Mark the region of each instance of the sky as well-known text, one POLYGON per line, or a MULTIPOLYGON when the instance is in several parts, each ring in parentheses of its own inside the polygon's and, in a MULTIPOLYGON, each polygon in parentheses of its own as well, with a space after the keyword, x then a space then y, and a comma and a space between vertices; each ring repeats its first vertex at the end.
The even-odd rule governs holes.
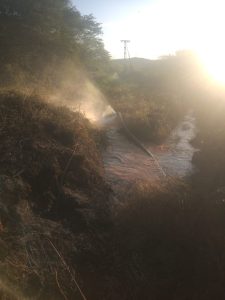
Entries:
POLYGON ((155 59, 164 55, 174 54, 178 50, 190 49, 198 53, 207 66, 214 72, 225 78, 225 61, 224 57, 225 51, 224 33, 225 29, 225 19, 224 15, 225 9, 225 0, 119 0, 108 1, 104 0, 73 0, 73 3, 82 14, 93 14, 97 21, 102 23, 103 35, 103 40, 106 48, 110 53, 112 58, 119 58, 123 57, 123 46, 120 40, 125 39, 132 40, 129 44, 129 50, 131 57, 141 57, 155 59))
MULTIPOLYGON (((106 48, 110 53, 113 58, 119 58, 123 56, 123 48, 121 40, 126 39, 132 39, 133 47, 130 43, 130 52, 133 51, 132 56, 141 56, 135 48, 135 43, 137 47, 138 42, 136 38, 136 31, 134 35, 132 33, 134 29, 134 22, 140 22, 140 18, 144 9, 156 0, 125 0, 121 1, 117 0, 112 1, 96 0, 74 0, 73 3, 82 14, 93 14, 97 21, 102 24, 103 34, 103 40, 106 48)), ((140 24, 137 24, 137 28, 134 30, 137 31, 140 29, 140 24)))

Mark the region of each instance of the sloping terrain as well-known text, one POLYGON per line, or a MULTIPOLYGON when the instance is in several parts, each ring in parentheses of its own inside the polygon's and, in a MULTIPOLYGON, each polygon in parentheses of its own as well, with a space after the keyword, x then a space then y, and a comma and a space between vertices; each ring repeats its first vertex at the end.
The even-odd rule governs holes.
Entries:
MULTIPOLYGON (((225 232, 224 219, 224 190, 216 191, 218 197, 195 188, 196 175, 184 181, 176 178, 170 178, 156 182, 141 181, 130 185, 114 199, 110 187, 105 183, 102 159, 99 150, 104 137, 103 133, 95 128, 79 113, 72 112, 66 108, 55 106, 35 96, 29 96, 12 92, 0 94, 0 284, 0 299, 12 300, 17 299, 53 300, 66 299, 117 300, 158 299, 176 300, 195 299, 202 300, 223 299, 224 293, 225 246, 224 241, 225 232)), ((187 124, 183 129, 187 130, 187 124)))
POLYGON ((0 221, 0 290, 5 299, 27 299, 62 299, 66 297, 70 299, 82 299, 74 279, 74 268, 77 248, 87 227, 91 230, 102 225, 106 221, 109 188, 104 182, 102 164, 97 145, 101 135, 80 113, 74 113, 64 107, 57 107, 43 101, 36 96, 28 96, 12 92, 0 94, 0 221))

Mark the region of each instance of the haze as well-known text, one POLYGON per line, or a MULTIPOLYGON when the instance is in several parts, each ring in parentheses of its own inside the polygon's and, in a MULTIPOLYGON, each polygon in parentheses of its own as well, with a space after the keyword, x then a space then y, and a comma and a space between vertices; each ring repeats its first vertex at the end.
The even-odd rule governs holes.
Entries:
POLYGON ((92 13, 98 21, 102 23, 103 31, 103 38, 106 48, 110 53, 113 58, 120 58, 124 55, 120 39, 130 39, 131 43, 129 47, 131 57, 141 57, 154 59, 163 55, 174 54, 177 50, 186 49, 190 49, 196 52, 200 57, 209 73, 216 79, 225 83, 225 61, 224 57, 225 49, 225 45, 222 38, 225 25, 225 19, 223 18, 224 4, 222 0, 208 1, 200 0, 196 1, 192 0, 174 0, 168 1, 164 0, 148 1, 117 1, 108 2, 98 1, 84 1, 79 0, 74 2, 75 6, 84 14, 88 14, 92 13))

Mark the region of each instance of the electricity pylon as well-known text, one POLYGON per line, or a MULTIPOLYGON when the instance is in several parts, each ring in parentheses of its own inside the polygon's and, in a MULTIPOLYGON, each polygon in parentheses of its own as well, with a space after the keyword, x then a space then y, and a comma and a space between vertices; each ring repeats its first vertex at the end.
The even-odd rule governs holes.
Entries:
POLYGON ((130 57, 128 47, 128 42, 129 44, 130 40, 121 40, 122 43, 124 43, 124 59, 125 61, 128 57, 130 60, 130 57))
POLYGON ((130 43, 130 40, 121 40, 121 41, 124 45, 124 72, 126 72, 126 73, 131 69, 131 65, 130 54, 128 48, 128 43, 130 43))

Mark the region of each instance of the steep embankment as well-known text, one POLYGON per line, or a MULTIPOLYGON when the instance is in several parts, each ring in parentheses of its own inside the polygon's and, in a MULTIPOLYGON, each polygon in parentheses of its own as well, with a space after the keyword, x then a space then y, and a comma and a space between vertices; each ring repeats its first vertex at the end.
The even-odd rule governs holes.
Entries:
POLYGON ((43 101, 35 96, 30 96, 9 92, 0 95, 0 222, 0 274, 2 295, 8 295, 8 290, 16 297, 22 296, 29 299, 38 294, 39 299, 62 299, 64 293, 69 299, 82 299, 74 278, 74 271, 76 254, 84 238, 83 232, 88 228, 89 231, 106 223, 107 209, 109 190, 103 179, 103 168, 98 148, 101 133, 92 127, 88 121, 79 113, 72 112, 64 107, 56 107, 43 101))

